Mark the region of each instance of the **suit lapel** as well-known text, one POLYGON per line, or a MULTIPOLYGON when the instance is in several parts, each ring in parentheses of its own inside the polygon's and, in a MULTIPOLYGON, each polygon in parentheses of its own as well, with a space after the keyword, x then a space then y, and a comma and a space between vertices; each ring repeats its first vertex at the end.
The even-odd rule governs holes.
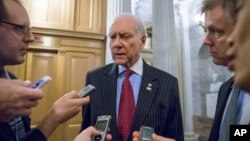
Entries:
POLYGON ((217 107, 220 109, 218 109, 219 115, 219 117, 223 117, 222 116, 224 112, 225 107, 227 102, 227 100, 231 92, 232 88, 231 89, 233 82, 234 81, 230 79, 225 86, 226 87, 221 88, 221 92, 218 93, 222 95, 220 102, 221 102, 221 106, 217 107))
POLYGON ((226 83, 225 81, 225 85, 221 87, 221 88, 218 94, 218 98, 217 102, 216 111, 214 119, 213 128, 212 126, 211 134, 209 140, 211 140, 218 139, 219 133, 219 131, 223 115, 227 101, 228 98, 232 89, 231 89, 233 82, 233 78, 229 79, 226 83))
POLYGON ((102 91, 102 95, 103 101, 107 104, 104 104, 105 113, 110 113, 112 118, 111 121, 110 127, 113 137, 112 137, 115 141, 116 137, 118 140, 118 134, 116 124, 117 123, 116 116, 116 101, 117 83, 117 66, 118 65, 114 64, 111 69, 106 70, 104 73, 104 79, 100 79, 102 80, 100 87, 101 85, 102 91))
POLYGON ((150 66, 143 62, 143 72, 140 89, 139 93, 138 100, 136 107, 136 109, 133 122, 130 131, 131 133, 136 130, 140 128, 140 127, 144 121, 148 112, 152 102, 156 94, 156 91, 158 87, 155 75, 150 66))

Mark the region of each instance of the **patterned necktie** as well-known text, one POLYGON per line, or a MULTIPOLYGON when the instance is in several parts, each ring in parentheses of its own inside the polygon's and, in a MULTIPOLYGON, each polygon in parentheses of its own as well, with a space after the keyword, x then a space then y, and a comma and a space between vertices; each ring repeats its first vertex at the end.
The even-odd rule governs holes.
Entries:
POLYGON ((132 123, 135 110, 135 103, 134 99, 133 90, 131 84, 129 80, 130 75, 134 72, 128 68, 125 72, 125 78, 123 82, 122 87, 121 95, 119 108, 118 119, 118 125, 119 139, 120 137, 119 141, 127 141, 129 134, 130 128, 132 123))
POLYGON ((236 124, 236 118, 238 103, 238 99, 240 91, 238 88, 235 87, 232 89, 231 98, 228 104, 227 108, 225 112, 226 112, 224 116, 224 120, 222 122, 221 127, 219 133, 219 140, 217 141, 229 141, 229 139, 230 133, 229 135, 230 129, 230 125, 232 124, 236 124))
MULTIPOLYGON (((21 139, 24 137, 26 133, 25 134, 25 129, 22 118, 20 117, 18 117, 14 119, 13 120, 8 122, 8 123, 12 130, 15 136, 16 140, 17 141, 23 140, 21 139)), ((1 70, 0 71, 0 78, 4 78, 11 79, 7 71, 8 70, 3 69, 1 70)))
POLYGON ((18 117, 16 118, 12 121, 9 122, 9 124, 11 128, 15 135, 16 139, 16 141, 18 141, 22 140, 22 139, 25 135, 25 130, 22 119, 21 117, 18 117))

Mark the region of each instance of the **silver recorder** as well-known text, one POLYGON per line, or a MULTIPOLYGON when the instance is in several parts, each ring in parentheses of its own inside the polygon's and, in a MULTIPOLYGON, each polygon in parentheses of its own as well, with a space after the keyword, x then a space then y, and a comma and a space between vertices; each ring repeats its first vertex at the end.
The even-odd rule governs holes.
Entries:
POLYGON ((141 141, 152 141, 152 137, 151 137, 154 132, 154 128, 146 126, 142 126, 140 130, 141 134, 141 141))
POLYGON ((98 116, 95 127, 100 133, 100 135, 93 137, 92 141, 105 141, 105 137, 108 131, 111 118, 111 116, 109 115, 104 115, 102 116, 98 116))
POLYGON ((96 89, 93 85, 90 84, 85 87, 81 89, 79 93, 80 93, 80 97, 82 98, 87 96, 96 89))

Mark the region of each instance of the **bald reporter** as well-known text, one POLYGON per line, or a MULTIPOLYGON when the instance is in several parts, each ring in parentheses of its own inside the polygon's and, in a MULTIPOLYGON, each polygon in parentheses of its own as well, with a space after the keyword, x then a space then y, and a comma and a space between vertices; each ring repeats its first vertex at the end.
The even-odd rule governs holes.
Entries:
POLYGON ((40 100, 43 96, 43 92, 39 89, 32 89, 27 87, 32 84, 28 81, 15 80, 1 79, 0 79, 0 122, 7 122, 13 119, 18 116, 27 116, 31 114, 31 108, 36 106, 38 104, 38 100, 40 100))

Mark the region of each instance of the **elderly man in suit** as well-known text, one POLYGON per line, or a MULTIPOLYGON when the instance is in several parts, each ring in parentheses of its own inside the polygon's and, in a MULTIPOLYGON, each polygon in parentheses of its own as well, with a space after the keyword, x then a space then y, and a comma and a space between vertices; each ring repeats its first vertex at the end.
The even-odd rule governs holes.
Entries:
POLYGON ((110 47, 114 63, 105 66, 91 71, 87 75, 86 84, 93 84, 97 89, 90 96, 90 104, 83 107, 83 113, 82 130, 91 125, 94 125, 98 116, 105 115, 111 115, 112 117, 110 128, 113 141, 123 141, 132 140, 132 132, 139 130, 141 126, 149 126, 154 128, 155 133, 163 136, 172 138, 178 141, 184 141, 182 119, 178 88, 178 81, 174 76, 148 65, 142 58, 140 55, 140 51, 144 48, 146 40, 146 32, 143 24, 138 18, 130 14, 121 14, 116 17, 111 26, 109 34, 110 42, 110 47))

